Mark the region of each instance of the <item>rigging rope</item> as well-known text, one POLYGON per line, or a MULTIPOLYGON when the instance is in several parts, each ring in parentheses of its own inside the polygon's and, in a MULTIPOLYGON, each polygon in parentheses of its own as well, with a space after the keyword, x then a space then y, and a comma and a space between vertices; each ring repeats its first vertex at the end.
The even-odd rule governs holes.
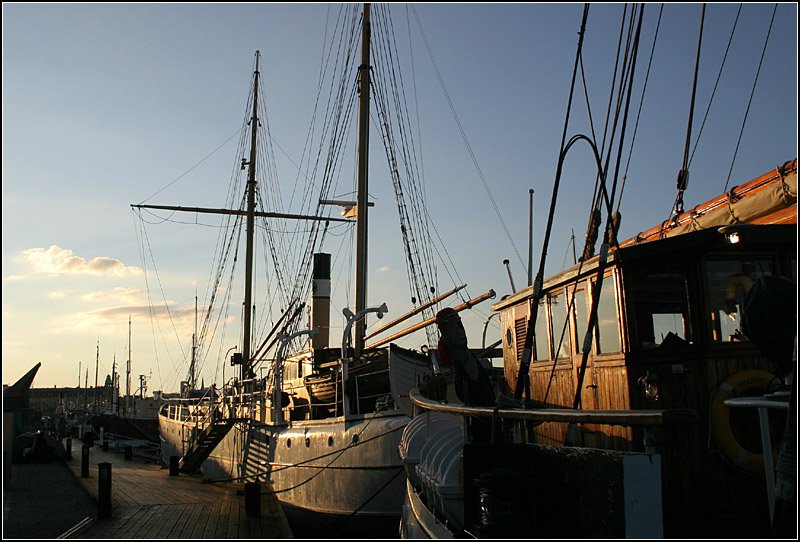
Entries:
POLYGON ((484 189, 501 224, 508 240, 512 248, 523 268, 527 267, 526 266, 514 241, 490 190, 484 175, 478 163, 477 158, 469 143, 464 130, 443 80, 441 73, 433 57, 430 46, 424 32, 416 10, 414 8, 414 14, 423 39, 434 69, 447 102, 460 133, 480 179, 484 189))
POLYGON ((677 182, 678 194, 672 211, 673 219, 678 217, 683 211, 683 195, 688 185, 689 172, 688 169, 690 156, 689 151, 690 145, 697 86, 703 33, 706 4, 703 4, 701 12, 700 27, 698 38, 695 69, 693 81, 689 115, 682 168, 679 172, 677 182))
POLYGON ((690 165, 698 145, 713 101, 715 96, 716 92, 725 64, 735 32, 741 11, 742 5, 740 2, 731 32, 718 73, 704 117, 693 148, 689 162, 690 165))
POLYGON ((774 21, 778 4, 775 4, 767 33, 755 77, 740 131, 736 146, 727 177, 723 192, 727 192, 727 189, 738 152, 746 122, 761 69, 763 63, 764 57, 774 21))
POLYGON ((622 181, 619 197, 617 201, 617 207, 616 212, 619 212, 620 207, 631 160, 637 133, 646 91, 649 80, 650 73, 661 22, 663 12, 664 4, 662 3, 660 8, 649 59, 643 86, 632 137, 622 181))

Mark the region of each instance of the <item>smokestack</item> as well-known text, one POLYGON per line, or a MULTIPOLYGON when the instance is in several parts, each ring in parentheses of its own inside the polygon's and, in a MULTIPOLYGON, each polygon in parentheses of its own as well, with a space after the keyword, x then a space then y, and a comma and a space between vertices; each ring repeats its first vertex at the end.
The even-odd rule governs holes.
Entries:
POLYGON ((318 327, 319 331, 312 339, 312 348, 316 350, 329 347, 330 313, 330 265, 331 255, 324 253, 315 253, 313 257, 312 291, 311 310, 311 328, 318 327))

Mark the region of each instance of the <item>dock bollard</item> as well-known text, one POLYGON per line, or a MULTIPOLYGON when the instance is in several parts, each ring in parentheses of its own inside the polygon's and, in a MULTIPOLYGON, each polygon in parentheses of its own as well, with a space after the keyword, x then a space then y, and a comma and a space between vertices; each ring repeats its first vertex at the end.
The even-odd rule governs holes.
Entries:
POLYGON ((82 445, 81 470, 81 478, 89 478, 89 451, 90 447, 86 444, 82 445))
POLYGON ((98 463, 98 518, 111 518, 111 496, 112 474, 112 464, 109 462, 98 463))
POLYGON ((127 444, 124 448, 124 456, 126 460, 131 460, 133 455, 133 450, 132 446, 128 445, 127 444))
POLYGON ((245 485, 245 503, 246 517, 253 518, 260 517, 261 507, 261 490, 260 483, 256 481, 257 482, 247 482, 245 485))
POLYGON ((171 455, 169 461, 169 476, 179 476, 179 456, 171 455))
POLYGON ((72 459, 72 439, 71 437, 67 437, 65 441, 65 458, 68 460, 72 459))

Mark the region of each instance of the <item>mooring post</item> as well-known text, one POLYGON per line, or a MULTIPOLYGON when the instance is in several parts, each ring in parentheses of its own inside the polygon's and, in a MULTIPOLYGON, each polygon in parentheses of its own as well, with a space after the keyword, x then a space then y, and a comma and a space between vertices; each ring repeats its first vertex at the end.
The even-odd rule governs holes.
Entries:
POLYGON ((179 476, 179 456, 175 455, 171 455, 169 461, 169 476, 179 476))
POLYGON ((98 518, 111 518, 111 496, 112 474, 112 464, 109 462, 98 463, 98 518))
POLYGON ((246 516, 248 517, 255 518, 260 517, 261 507, 261 490, 259 481, 247 482, 245 485, 245 502, 246 516))
POLYGON ((90 447, 86 444, 82 445, 81 470, 81 477, 85 478, 89 478, 89 451, 90 447))

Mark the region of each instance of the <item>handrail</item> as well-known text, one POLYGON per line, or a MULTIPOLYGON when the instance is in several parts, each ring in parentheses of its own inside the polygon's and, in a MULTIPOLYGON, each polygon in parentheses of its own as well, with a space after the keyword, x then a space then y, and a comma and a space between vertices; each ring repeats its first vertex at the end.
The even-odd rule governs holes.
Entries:
POLYGON ((496 416, 502 418, 541 422, 582 423, 588 423, 609 425, 640 426, 676 425, 696 423, 699 418, 697 411, 690 409, 630 410, 579 410, 563 408, 521 409, 481 407, 461 405, 446 404, 426 398, 420 394, 419 389, 415 388, 409 392, 409 397, 413 404, 423 409, 467 416, 490 417, 496 416))

